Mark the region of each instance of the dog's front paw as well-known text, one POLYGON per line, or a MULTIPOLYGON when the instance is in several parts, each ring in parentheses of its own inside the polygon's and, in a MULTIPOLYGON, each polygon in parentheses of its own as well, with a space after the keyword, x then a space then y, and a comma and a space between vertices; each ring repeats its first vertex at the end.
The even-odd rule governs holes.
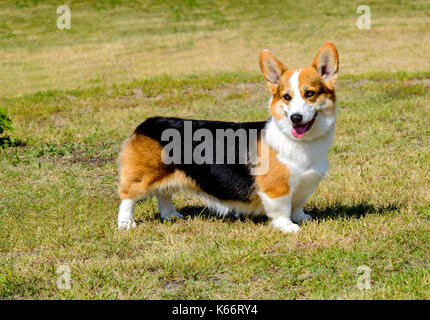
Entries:
POLYGON ((118 221, 118 228, 121 229, 126 229, 135 228, 136 226, 136 224, 134 220, 121 220, 123 221, 118 221))
POLYGON ((296 224, 292 223, 290 219, 285 218, 281 217, 281 218, 274 219, 271 223, 274 228, 279 229, 285 233, 294 233, 299 231, 300 229, 300 227, 296 224))

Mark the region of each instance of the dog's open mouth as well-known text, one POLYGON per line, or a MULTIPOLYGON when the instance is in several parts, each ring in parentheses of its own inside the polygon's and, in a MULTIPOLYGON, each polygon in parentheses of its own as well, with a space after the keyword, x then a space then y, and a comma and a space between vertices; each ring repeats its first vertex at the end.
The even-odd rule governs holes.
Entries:
POLYGON ((316 118, 317 114, 317 112, 315 112, 315 114, 311 121, 307 122, 306 124, 293 126, 292 129, 292 135, 296 138, 301 138, 305 135, 307 131, 309 131, 313 124, 316 118))

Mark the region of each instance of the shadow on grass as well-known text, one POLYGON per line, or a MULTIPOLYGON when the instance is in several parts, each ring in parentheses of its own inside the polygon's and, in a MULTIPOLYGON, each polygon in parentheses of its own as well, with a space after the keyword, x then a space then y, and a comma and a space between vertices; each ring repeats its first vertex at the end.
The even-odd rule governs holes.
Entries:
MULTIPOLYGON (((358 219, 370 214, 384 214, 389 212, 398 210, 401 207, 395 203, 390 203, 384 206, 376 206, 368 202, 364 202, 348 205, 343 204, 339 202, 323 207, 315 207, 305 210, 305 213, 310 214, 313 219, 319 220, 344 218, 349 219, 358 219)), ((250 220, 256 223, 264 223, 268 221, 268 218, 264 215, 259 216, 237 215, 233 213, 226 216, 219 216, 215 211, 203 206, 186 206, 178 210, 178 211, 186 217, 194 218, 199 217, 205 219, 210 219, 217 218, 230 221, 235 221, 239 220, 243 221, 250 220)))
POLYGON ((349 218, 353 218, 358 219, 367 215, 372 214, 384 214, 389 212, 398 210, 400 207, 400 205, 395 203, 390 203, 386 205, 382 206, 376 206, 370 203, 366 202, 362 202, 354 204, 350 204, 346 205, 339 202, 330 205, 322 208, 315 207, 305 211, 306 213, 311 215, 314 219, 316 218, 320 220, 328 219, 349 218))
POLYGON ((186 206, 179 209, 178 211, 185 217, 197 218, 197 217, 205 219, 211 219, 215 218, 228 221, 239 221, 237 220, 243 221, 250 220, 256 223, 263 223, 269 220, 265 215, 255 216, 243 214, 237 214, 234 212, 232 212, 227 215, 223 216, 224 215, 219 215, 216 211, 204 206, 186 206))

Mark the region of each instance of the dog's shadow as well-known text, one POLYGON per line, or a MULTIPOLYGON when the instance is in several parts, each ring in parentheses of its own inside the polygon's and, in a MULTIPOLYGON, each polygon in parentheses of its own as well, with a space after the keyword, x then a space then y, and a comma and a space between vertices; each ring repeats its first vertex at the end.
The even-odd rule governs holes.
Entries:
POLYGON ((338 219, 359 219, 368 215, 375 214, 381 215, 393 211, 400 209, 400 205, 396 203, 389 203, 386 205, 376 206, 371 203, 367 202, 363 202, 352 204, 342 204, 340 201, 322 208, 314 207, 307 210, 305 208, 305 213, 310 214, 314 218, 319 220, 338 219))
MULTIPOLYGON (((317 207, 305 208, 305 213, 310 214, 314 220, 323 221, 333 219, 359 219, 372 214, 379 214, 381 215, 399 209, 399 205, 395 203, 389 203, 388 205, 380 206, 376 206, 367 202, 362 202, 354 204, 343 204, 339 202, 323 207, 317 207)), ((250 220, 257 224, 266 223, 269 219, 264 215, 256 216, 232 213, 225 216, 218 215, 215 211, 203 206, 185 206, 178 210, 184 217, 194 219, 196 218, 211 219, 217 218, 230 221, 234 221, 241 220, 241 221, 250 220)))

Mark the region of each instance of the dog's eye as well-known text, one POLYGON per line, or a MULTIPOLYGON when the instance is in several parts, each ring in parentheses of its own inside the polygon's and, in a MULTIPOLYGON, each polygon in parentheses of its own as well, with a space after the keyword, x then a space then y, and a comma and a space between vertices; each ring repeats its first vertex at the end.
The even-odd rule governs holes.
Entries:
POLYGON ((307 90, 304 95, 306 97, 304 98, 309 98, 313 96, 315 93, 315 91, 311 90, 307 90))
POLYGON ((283 97, 286 101, 290 101, 291 100, 291 96, 288 94, 284 94, 283 97))

